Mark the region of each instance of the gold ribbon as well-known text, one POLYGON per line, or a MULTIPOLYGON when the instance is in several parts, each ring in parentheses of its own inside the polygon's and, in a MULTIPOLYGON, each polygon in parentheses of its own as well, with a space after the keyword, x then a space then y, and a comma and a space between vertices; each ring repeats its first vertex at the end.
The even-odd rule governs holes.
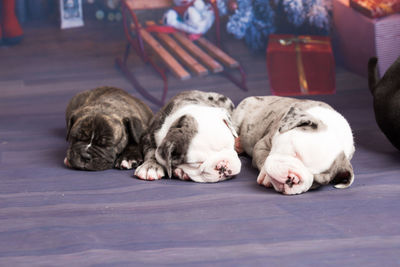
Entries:
POLYGON ((303 36, 301 37, 279 38, 274 38, 271 40, 275 41, 284 46, 295 44, 296 59, 296 63, 298 72, 300 89, 302 93, 303 94, 307 94, 309 90, 309 89, 306 77, 303 63, 301 53, 301 49, 300 44, 329 44, 329 42, 328 41, 312 39, 311 37, 307 36, 303 36))

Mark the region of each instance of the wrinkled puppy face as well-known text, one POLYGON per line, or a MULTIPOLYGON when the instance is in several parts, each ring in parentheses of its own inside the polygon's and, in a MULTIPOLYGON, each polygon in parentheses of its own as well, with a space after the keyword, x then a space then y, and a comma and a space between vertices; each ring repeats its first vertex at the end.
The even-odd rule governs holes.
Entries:
POLYGON ((263 174, 258 177, 258 183, 274 187, 276 191, 286 194, 299 194, 307 191, 320 185, 332 184, 337 188, 344 188, 348 187, 353 183, 354 177, 353 169, 350 162, 354 149, 353 141, 351 131, 346 121, 335 111, 318 107, 310 110, 309 114, 303 114, 301 119, 293 118, 294 125, 289 122, 284 124, 279 131, 273 138, 271 151, 265 162, 263 170, 263 174))
MULTIPOLYGON (((240 172, 241 164, 236 152, 232 149, 227 149, 217 152, 211 149, 209 149, 207 154, 206 150, 194 152, 188 155, 188 163, 178 165, 174 170, 174 175, 181 179, 186 180, 190 179, 196 182, 210 183, 222 181, 229 179, 240 172)), ((201 149, 205 149, 203 145, 201 149)))
POLYGON ((273 187, 278 192, 289 195, 303 193, 309 190, 313 183, 313 176, 300 160, 296 157, 291 156, 289 155, 273 153, 268 156, 265 162, 264 166, 259 175, 257 179, 257 182, 264 185, 268 187, 273 187))
POLYGON ((156 151, 156 160, 166 167, 169 176, 173 175, 183 180, 191 180, 197 182, 216 182, 226 180, 239 173, 241 168, 241 162, 234 148, 234 136, 233 129, 230 125, 230 120, 228 114, 223 109, 217 108, 202 108, 192 107, 191 111, 192 115, 184 115, 178 118, 175 123, 171 126, 167 134, 156 151))
POLYGON ((124 127, 121 122, 116 119, 103 115, 97 115, 95 116, 88 116, 80 118, 69 123, 69 130, 67 135, 67 139, 70 143, 64 163, 69 167, 72 168, 84 170, 105 170, 113 167, 118 153, 120 153, 127 142, 127 136, 124 130, 124 127))

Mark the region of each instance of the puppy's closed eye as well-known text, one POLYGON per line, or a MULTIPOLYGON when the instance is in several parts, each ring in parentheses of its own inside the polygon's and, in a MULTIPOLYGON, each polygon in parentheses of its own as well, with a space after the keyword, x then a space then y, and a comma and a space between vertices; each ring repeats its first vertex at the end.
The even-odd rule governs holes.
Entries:
POLYGON ((74 133, 70 134, 69 138, 70 138, 75 142, 81 141, 82 142, 89 142, 91 138, 91 137, 88 133, 81 131, 82 132, 74 133))
POLYGON ((91 137, 87 134, 86 134, 82 133, 84 134, 79 134, 76 139, 83 141, 90 141, 91 137))
POLYGON ((74 129, 73 130, 70 134, 71 134, 71 137, 77 139, 77 140, 86 141, 91 139, 93 132, 90 130, 82 127, 79 129, 78 127, 78 130, 74 129))

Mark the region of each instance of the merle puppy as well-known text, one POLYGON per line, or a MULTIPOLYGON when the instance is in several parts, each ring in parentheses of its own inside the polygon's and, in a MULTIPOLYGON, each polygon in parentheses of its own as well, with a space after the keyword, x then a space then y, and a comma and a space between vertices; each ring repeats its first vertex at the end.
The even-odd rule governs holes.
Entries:
POLYGON ((82 92, 74 96, 70 101, 66 110, 67 138, 69 145, 64 163, 67 167, 84 170, 103 170, 115 167, 116 168, 127 169, 134 168, 143 161, 143 157, 140 145, 140 139, 143 133, 150 121, 153 115, 149 107, 140 100, 120 89, 112 87, 102 87, 82 92))
POLYGON ((260 171, 257 180, 259 184, 268 187, 273 187, 276 191, 289 195, 304 193, 312 188, 331 183, 337 188, 347 188, 353 183, 354 179, 353 169, 350 161, 355 150, 352 132, 350 126, 344 117, 327 104, 319 101, 303 100, 288 97, 269 96, 249 97, 245 99, 238 105, 233 114, 233 122, 239 133, 240 140, 238 150, 242 150, 252 157, 253 165, 260 171))

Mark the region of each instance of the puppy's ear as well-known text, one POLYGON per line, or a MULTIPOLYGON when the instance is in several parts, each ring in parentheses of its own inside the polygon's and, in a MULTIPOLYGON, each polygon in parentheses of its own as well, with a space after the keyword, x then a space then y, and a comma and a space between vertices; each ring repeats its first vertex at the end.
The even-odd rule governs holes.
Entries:
POLYGON ((131 140, 132 140, 137 144, 141 143, 140 142, 140 139, 142 135, 144 132, 144 128, 141 121, 136 117, 131 117, 129 118, 124 118, 123 121, 124 125, 131 140))
POLYGON ((285 115, 282 120, 279 129, 279 133, 283 133, 298 127, 302 128, 304 130, 310 130, 315 131, 320 129, 325 126, 325 124, 311 115, 295 107, 291 107, 287 113, 285 115))
POLYGON ((74 123, 76 122, 76 116, 71 116, 67 122, 66 128, 67 128, 66 140, 68 141, 70 137, 70 133, 74 123))
POLYGON ((163 142, 157 150, 160 155, 165 161, 165 167, 167 171, 168 177, 172 177, 172 161, 175 160, 180 157, 179 152, 175 143, 173 140, 164 140, 163 142))
POLYGON ((353 168, 349 160, 345 157, 342 160, 340 165, 339 165, 335 171, 333 178, 331 182, 334 186, 335 188, 342 189, 349 187, 354 181, 354 173, 353 168))
POLYGON ((188 115, 184 115, 177 119, 171 126, 167 134, 164 138, 161 144, 157 149, 157 152, 161 158, 165 160, 165 167, 167 170, 168 176, 171 177, 172 175, 172 169, 173 167, 183 163, 185 160, 185 156, 190 145, 190 141, 193 137, 197 131, 197 124, 194 118, 188 115))
POLYGON ((314 185, 328 184, 328 183, 332 184, 335 188, 342 189, 349 187, 354 181, 354 171, 349 159, 345 155, 342 151, 336 158, 329 169, 322 173, 316 174, 314 176, 314 185))
POLYGON ((169 130, 168 134, 166 136, 163 140, 161 144, 157 149, 156 153, 158 153, 161 158, 165 161, 165 167, 170 178, 172 175, 172 168, 184 162, 185 158, 185 154, 187 151, 189 145, 189 141, 183 130, 179 128, 174 128, 169 130))
POLYGON ((234 137, 236 138, 238 137, 238 133, 236 131, 231 119, 230 115, 227 113, 225 118, 223 120, 226 125, 229 129, 234 137))

